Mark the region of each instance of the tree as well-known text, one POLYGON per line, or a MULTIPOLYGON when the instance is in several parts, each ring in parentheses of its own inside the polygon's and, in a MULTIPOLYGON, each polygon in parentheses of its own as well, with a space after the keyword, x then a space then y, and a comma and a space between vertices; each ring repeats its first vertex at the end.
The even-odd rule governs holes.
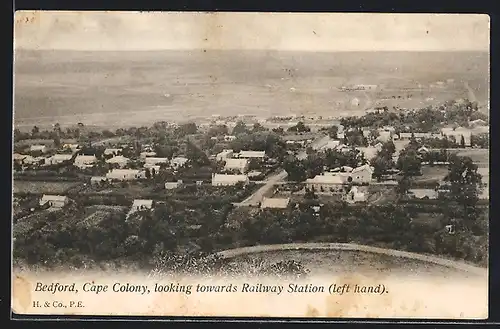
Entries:
POLYGON ((339 130, 338 126, 334 125, 333 125, 328 128, 327 132, 330 138, 335 139, 337 139, 338 130, 339 130))
POLYGON ((462 148, 465 148, 465 139, 463 135, 461 135, 461 140, 460 144, 462 148))
POLYGON ((463 206, 464 218, 473 218, 477 213, 476 205, 479 199, 479 195, 482 189, 482 176, 477 172, 478 166, 474 163, 470 157, 460 157, 452 154, 448 168, 448 173, 444 180, 450 183, 450 196, 456 203, 463 206))
POLYGON ((394 142, 391 140, 389 140, 382 145, 382 149, 381 151, 387 156, 392 158, 393 154, 395 153, 396 149, 394 142))
POLYGON ((287 173, 288 175, 288 180, 300 182, 306 180, 307 176, 306 169, 306 167, 302 161, 295 159, 291 159, 293 160, 286 160, 284 163, 283 167, 287 173))
POLYGON ((399 180, 397 185, 396 190, 399 196, 405 196, 408 192, 410 188, 411 184, 411 182, 408 176, 403 176, 402 179, 399 180))
POLYGON ((31 131, 32 138, 36 138, 40 132, 39 128, 36 126, 34 126, 31 131))
POLYGON ((381 152, 378 152, 376 156, 376 157, 371 160, 371 166, 374 168, 373 175, 379 182, 384 174, 385 175, 388 169, 390 169, 393 165, 393 163, 392 158, 388 157, 385 153, 381 152))
POLYGON ((188 141, 186 145, 186 156, 191 162, 193 164, 201 167, 207 165, 211 164, 206 154, 194 144, 192 142, 188 141))
POLYGON ((234 127, 231 134, 236 135, 249 133, 249 131, 246 125, 243 121, 238 121, 234 127))
POLYGON ((195 123, 191 122, 192 123, 187 123, 183 124, 178 127, 177 132, 181 137, 188 135, 196 134, 198 130, 197 127, 197 125, 195 123))
POLYGON ((146 179, 150 179, 151 177, 151 172, 148 167, 147 169, 146 167, 145 172, 146 179))
POLYGON ((281 127, 276 127, 278 128, 273 128, 272 131, 273 132, 277 134, 282 135, 284 133, 284 129, 281 127))
POLYGON ((310 132, 310 128, 305 125, 302 121, 301 121, 296 124, 296 125, 289 128, 288 131, 293 132, 301 133, 302 132, 310 132))
POLYGON ((259 132, 266 131, 267 129, 259 123, 254 123, 252 132, 259 132))
POLYGON ((414 148, 408 148, 401 150, 397 163, 397 168, 402 172, 404 176, 411 176, 420 175, 421 171, 421 160, 418 154, 414 148))

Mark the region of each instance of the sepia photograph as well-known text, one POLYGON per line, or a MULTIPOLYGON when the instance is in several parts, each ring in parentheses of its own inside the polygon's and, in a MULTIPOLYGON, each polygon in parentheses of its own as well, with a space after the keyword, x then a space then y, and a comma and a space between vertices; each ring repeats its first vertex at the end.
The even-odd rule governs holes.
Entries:
POLYGON ((14 19, 12 175, 12 309, 15 314, 124 316, 201 317, 484 319, 488 318, 490 17, 480 14, 291 13, 237 12, 137 12, 17 11, 14 19))

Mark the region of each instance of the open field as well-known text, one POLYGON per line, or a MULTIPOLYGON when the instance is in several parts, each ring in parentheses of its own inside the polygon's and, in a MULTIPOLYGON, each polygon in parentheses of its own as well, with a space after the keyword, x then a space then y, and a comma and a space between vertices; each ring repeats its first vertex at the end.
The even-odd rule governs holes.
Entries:
POLYGON ((423 166, 422 167, 422 176, 419 176, 415 177, 416 182, 417 181, 428 180, 443 180, 444 178, 448 173, 448 167, 446 166, 433 166, 425 165, 423 166))
POLYGON ((488 168, 489 166, 489 154, 490 150, 488 149, 469 149, 464 151, 460 151, 456 154, 459 156, 465 156, 470 157, 473 161, 474 163, 478 164, 479 167, 484 167, 488 168))
POLYGON ((69 190, 77 186, 82 185, 82 183, 74 182, 56 182, 34 181, 17 181, 15 180, 13 184, 13 190, 14 194, 19 193, 28 193, 41 194, 45 193, 50 194, 64 194, 69 190))
POLYGON ((407 88, 418 88, 419 84, 426 88, 437 81, 453 79, 454 83, 444 88, 433 88, 419 92, 411 91, 413 100, 389 98, 391 105, 405 107, 405 102, 412 101, 416 107, 422 99, 433 98, 438 105, 442 100, 468 96, 469 90, 463 85, 466 81, 479 101, 486 102, 488 93, 488 54, 477 52, 428 53, 406 52, 305 53, 295 52, 233 51, 184 52, 180 51, 158 52, 111 52, 107 54, 88 52, 46 51, 16 52, 15 65, 15 119, 17 127, 58 123, 62 125, 80 122, 90 125, 95 124, 113 127, 144 124, 162 120, 180 120, 179 112, 185 120, 217 114, 226 115, 244 114, 262 116, 285 114, 310 114, 332 116, 362 113, 365 108, 379 99, 408 94, 407 88), (381 88, 369 93, 338 91, 341 86, 353 84, 376 84, 381 88), (353 98, 359 98, 359 105, 352 105, 353 98))

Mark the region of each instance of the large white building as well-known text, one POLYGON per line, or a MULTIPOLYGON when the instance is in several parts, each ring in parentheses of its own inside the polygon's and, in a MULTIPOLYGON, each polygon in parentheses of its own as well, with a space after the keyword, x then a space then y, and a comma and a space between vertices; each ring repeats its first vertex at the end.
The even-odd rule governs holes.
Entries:
POLYGON ((368 184, 372 181, 373 169, 370 165, 363 165, 353 169, 349 167, 343 167, 344 171, 338 171, 326 172, 306 180, 306 186, 309 190, 313 189, 320 192, 328 192, 339 193, 344 192, 344 187, 342 186, 350 183, 363 185, 368 184))
POLYGON ((238 172, 243 174, 244 173, 248 170, 249 163, 248 159, 226 159, 224 169, 228 171, 238 171, 238 172))
POLYGON ((141 179, 145 177, 144 171, 135 169, 114 169, 112 170, 106 174, 106 178, 110 180, 116 180, 121 181, 134 180, 141 179))
POLYGON ((259 159, 263 159, 265 156, 265 151, 241 151, 233 156, 237 157, 235 158, 244 158, 248 159, 252 158, 259 159))
POLYGON ((212 177, 212 186, 230 186, 235 185, 240 182, 247 184, 249 183, 249 179, 247 175, 239 174, 240 175, 222 174, 213 174, 212 177))
POLYGON ((169 159, 165 157, 146 157, 144 160, 146 165, 154 165, 163 164, 167 164, 169 163, 169 159))

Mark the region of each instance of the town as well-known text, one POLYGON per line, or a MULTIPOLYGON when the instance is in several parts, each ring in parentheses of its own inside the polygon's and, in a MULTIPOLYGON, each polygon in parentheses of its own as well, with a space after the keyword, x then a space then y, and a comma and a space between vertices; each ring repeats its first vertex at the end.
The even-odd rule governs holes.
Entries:
POLYGON ((35 126, 29 131, 14 130, 13 161, 13 211, 14 257, 20 264, 85 268, 99 266, 147 268, 158 253, 170 252, 173 256, 171 267, 188 267, 189 254, 208 254, 227 249, 264 244, 312 242, 349 242, 442 256, 486 266, 488 241, 489 119, 473 100, 462 99, 419 109, 378 107, 366 110, 364 115, 339 118, 295 115, 266 118, 242 115, 227 117, 216 115, 199 122, 157 122, 150 126, 122 128, 114 130, 100 129, 80 123, 65 128, 56 123, 50 131, 35 126))

